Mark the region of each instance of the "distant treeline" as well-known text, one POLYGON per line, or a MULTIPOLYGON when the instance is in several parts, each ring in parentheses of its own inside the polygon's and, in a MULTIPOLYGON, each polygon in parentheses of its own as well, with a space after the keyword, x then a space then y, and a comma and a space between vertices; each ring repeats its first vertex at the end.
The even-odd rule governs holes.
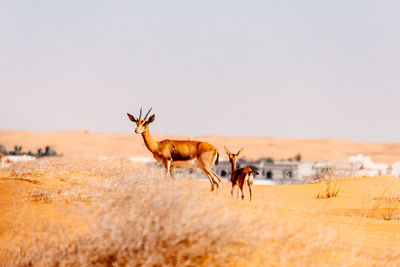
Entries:
POLYGON ((7 151, 7 149, 2 145, 0 145, 0 153, 4 154, 5 155, 27 155, 37 157, 57 156, 58 155, 56 151, 50 146, 46 145, 44 149, 40 148, 37 149, 36 152, 33 152, 29 150, 28 152, 23 152, 22 150, 22 146, 15 145, 13 151, 7 151))

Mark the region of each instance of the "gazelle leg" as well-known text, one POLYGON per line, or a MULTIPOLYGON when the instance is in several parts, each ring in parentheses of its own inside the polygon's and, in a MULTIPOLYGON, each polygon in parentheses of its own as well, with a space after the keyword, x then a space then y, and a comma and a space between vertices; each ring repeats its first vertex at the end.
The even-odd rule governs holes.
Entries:
POLYGON ((168 174, 170 174, 171 168, 171 160, 169 160, 165 162, 164 165, 166 169, 165 177, 166 179, 168 178, 168 174))
POLYGON ((218 182, 216 182, 212 171, 210 171, 212 170, 206 167, 201 167, 201 168, 206 175, 207 175, 209 179, 211 184, 212 184, 212 190, 210 191, 213 191, 214 185, 218 188, 219 188, 219 186, 218 182))
POLYGON ((213 175, 213 176, 217 178, 218 182, 221 182, 221 179, 212 171, 211 171, 213 175))
POLYGON ((169 170, 170 177, 174 180, 175 179, 174 172, 174 167, 172 166, 170 166, 170 172, 169 170))
POLYGON ((214 180, 216 179, 213 179, 215 185, 218 190, 219 188, 219 183, 214 180))
POLYGON ((212 171, 212 162, 210 162, 208 157, 207 157, 201 156, 203 157, 198 158, 198 160, 200 167, 206 174, 210 176, 210 182, 218 188, 219 188, 218 180, 219 181, 220 181, 219 177, 212 171))
POLYGON ((211 191, 214 191, 214 182, 211 176, 207 174, 207 176, 211 184, 211 191))
POLYGON ((237 182, 239 182, 239 186, 241 193, 241 198, 244 199, 244 189, 243 191, 244 180, 247 178, 245 177, 240 177, 239 181, 237 182))
POLYGON ((214 185, 215 183, 213 178, 209 172, 209 170, 208 172, 205 168, 201 168, 206 175, 209 180, 211 184, 211 191, 215 190, 214 189, 214 185))
POLYGON ((233 193, 235 184, 232 184, 231 193, 232 198, 233 197, 233 193))
POLYGON ((217 190, 219 187, 219 182, 221 182, 220 178, 211 170, 209 171, 211 176, 212 176, 215 186, 216 184, 217 190))
POLYGON ((252 198, 252 191, 251 184, 248 184, 250 197, 250 202, 252 198))

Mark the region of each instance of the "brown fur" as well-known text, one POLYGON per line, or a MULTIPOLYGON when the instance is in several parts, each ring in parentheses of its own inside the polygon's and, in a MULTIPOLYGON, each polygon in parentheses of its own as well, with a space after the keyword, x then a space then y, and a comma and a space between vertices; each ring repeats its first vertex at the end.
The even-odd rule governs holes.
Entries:
POLYGON ((216 148, 207 142, 179 140, 171 140, 167 139, 162 141, 154 141, 149 131, 149 124, 153 122, 155 118, 155 115, 150 116, 149 120, 143 119, 144 120, 138 119, 128 113, 129 119, 137 124, 135 131, 135 133, 141 134, 146 146, 153 155, 154 158, 165 166, 166 170, 166 178, 169 174, 173 177, 172 167, 177 167, 192 168, 196 167, 202 169, 210 181, 211 185, 211 191, 214 191, 214 186, 219 187, 220 178, 212 171, 212 165, 217 158, 216 163, 218 165, 218 152, 216 148))
POLYGON ((231 182, 232 183, 231 194, 233 197, 233 191, 235 186, 237 185, 239 186, 238 193, 238 198, 239 196, 239 192, 241 192, 241 196, 243 200, 244 198, 244 193, 243 186, 246 181, 247 184, 249 189, 250 197, 250 202, 252 198, 252 190, 251 185, 253 184, 253 180, 254 176, 258 174, 257 172, 249 167, 245 167, 237 169, 236 168, 236 161, 238 156, 243 149, 243 148, 239 150, 239 152, 235 154, 232 154, 225 146, 225 150, 229 158, 230 163, 232 167, 231 182))

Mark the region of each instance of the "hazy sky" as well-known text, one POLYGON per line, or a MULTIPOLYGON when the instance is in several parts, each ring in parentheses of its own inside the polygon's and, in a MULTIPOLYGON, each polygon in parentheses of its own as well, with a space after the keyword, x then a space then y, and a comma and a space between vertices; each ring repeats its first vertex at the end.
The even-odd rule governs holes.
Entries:
POLYGON ((107 1, 1 0, 0 7, 0 129, 49 131, 72 129, 112 132, 133 132, 133 126, 126 117, 126 112, 138 115, 140 106, 146 109, 153 107, 156 119, 151 128, 151 132, 188 135, 218 134, 232 136, 245 135, 290 138, 334 138, 373 142, 400 141, 400 131, 400 1, 339 1, 276 1, 148 1, 107 1))

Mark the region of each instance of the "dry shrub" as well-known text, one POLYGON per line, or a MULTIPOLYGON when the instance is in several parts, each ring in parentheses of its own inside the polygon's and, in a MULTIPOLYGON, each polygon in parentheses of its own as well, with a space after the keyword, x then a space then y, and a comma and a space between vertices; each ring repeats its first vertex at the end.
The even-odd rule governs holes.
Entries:
POLYGON ((320 254, 329 262, 335 261, 335 255, 331 251, 332 247, 337 245, 334 228, 318 228, 318 217, 307 213, 295 215, 303 217, 299 220, 282 217, 275 207, 267 204, 255 207, 256 204, 243 203, 217 193, 211 194, 206 186, 184 180, 166 181, 162 172, 150 169, 139 169, 128 162, 112 161, 108 162, 74 161, 61 161, 57 159, 53 161, 42 162, 40 168, 46 174, 40 179, 62 179, 70 182, 60 193, 56 187, 57 195, 52 195, 51 205, 60 204, 59 208, 66 217, 77 218, 72 225, 60 219, 54 224, 41 220, 32 220, 27 228, 22 224, 11 245, 9 265, 18 266, 199 266, 263 265, 279 266, 292 265, 303 266, 318 262, 320 254), (66 201, 74 205, 62 205, 66 201))
MULTIPOLYGON (((17 266, 36 266, 81 265, 85 266, 112 265, 182 266, 205 265, 227 265, 232 261, 238 261, 250 253, 260 240, 256 230, 260 225, 255 220, 239 216, 222 203, 219 197, 180 181, 176 182, 166 181, 157 177, 127 177, 126 173, 106 180, 108 171, 100 176, 84 181, 63 192, 64 197, 75 198, 76 192, 90 196, 90 205, 85 206, 79 205, 79 210, 74 209, 66 211, 66 215, 72 212, 79 215, 84 225, 84 230, 79 232, 60 226, 50 226, 39 221, 33 232, 19 233, 20 237, 25 235, 18 244, 10 264, 17 266)), ((41 198, 43 192, 38 192, 32 195, 41 198)))
POLYGON ((322 183, 323 187, 322 185, 321 191, 317 194, 317 198, 322 198, 320 199, 327 198, 336 197, 338 194, 340 189, 337 184, 337 179, 333 179, 335 180, 328 180, 322 183))
POLYGON ((39 190, 32 191, 28 192, 28 194, 27 198, 37 202, 48 203, 52 201, 55 193, 53 192, 44 191, 39 189, 39 190))
POLYGON ((345 170, 341 168, 339 170, 334 164, 330 164, 323 167, 319 169, 314 180, 315 181, 321 182, 322 186, 320 191, 317 195, 317 198, 327 198, 336 197, 338 194, 340 190, 337 183, 338 182, 337 178, 345 177, 348 173, 346 169, 345 170))
POLYGON ((363 216, 369 218, 381 219, 386 220, 400 220, 400 197, 397 193, 389 192, 386 188, 380 196, 375 198, 370 201, 367 206, 363 211, 363 216))
POLYGON ((40 167, 40 163, 43 161, 37 160, 34 161, 26 162, 19 162, 11 165, 1 170, 7 177, 11 178, 16 177, 14 178, 31 177, 38 177, 42 176, 46 173, 46 169, 40 167))
POLYGON ((311 176, 304 178, 310 183, 322 182, 324 181, 342 178, 347 177, 352 177, 355 175, 356 171, 350 165, 346 165, 342 163, 328 162, 319 162, 317 166, 313 167, 314 169, 315 167, 315 174, 311 176))

